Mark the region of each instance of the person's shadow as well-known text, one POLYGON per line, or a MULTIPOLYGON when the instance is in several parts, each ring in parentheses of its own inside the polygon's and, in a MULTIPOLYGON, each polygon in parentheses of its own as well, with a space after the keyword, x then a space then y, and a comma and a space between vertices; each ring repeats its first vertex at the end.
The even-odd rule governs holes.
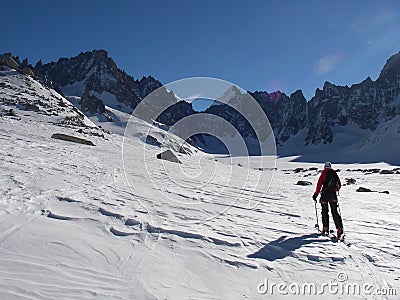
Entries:
POLYGON ((290 238, 286 238, 286 236, 282 236, 276 240, 269 243, 262 248, 256 252, 247 256, 247 257, 251 258, 255 258, 264 259, 271 261, 284 258, 291 255, 293 251, 300 248, 304 245, 314 243, 318 243, 327 242, 330 240, 320 238, 317 233, 290 238))

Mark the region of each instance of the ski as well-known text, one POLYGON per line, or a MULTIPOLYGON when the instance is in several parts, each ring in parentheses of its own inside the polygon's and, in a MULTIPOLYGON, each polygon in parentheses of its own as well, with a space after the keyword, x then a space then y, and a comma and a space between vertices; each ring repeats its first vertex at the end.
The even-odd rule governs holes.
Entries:
POLYGON ((323 233, 319 231, 318 234, 319 237, 326 237, 330 239, 335 243, 342 243, 348 247, 349 247, 353 244, 347 240, 346 241, 344 233, 339 239, 337 236, 332 229, 331 231, 330 229, 329 233, 321 234, 323 233))
POLYGON ((330 236, 331 240, 337 243, 342 243, 347 246, 349 247, 351 246, 351 242, 350 242, 346 240, 345 239, 344 235, 342 235, 339 239, 335 234, 331 234, 330 236))

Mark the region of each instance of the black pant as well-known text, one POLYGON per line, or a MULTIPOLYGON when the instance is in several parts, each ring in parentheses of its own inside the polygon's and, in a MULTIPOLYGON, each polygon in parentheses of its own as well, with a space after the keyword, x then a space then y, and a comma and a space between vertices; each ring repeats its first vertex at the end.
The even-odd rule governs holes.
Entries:
POLYGON ((330 229, 329 228, 329 211, 328 202, 332 210, 331 211, 332 215, 336 228, 343 228, 342 219, 337 209, 338 205, 337 201, 331 201, 333 200, 326 202, 321 202, 322 212, 322 219, 323 227, 330 229))

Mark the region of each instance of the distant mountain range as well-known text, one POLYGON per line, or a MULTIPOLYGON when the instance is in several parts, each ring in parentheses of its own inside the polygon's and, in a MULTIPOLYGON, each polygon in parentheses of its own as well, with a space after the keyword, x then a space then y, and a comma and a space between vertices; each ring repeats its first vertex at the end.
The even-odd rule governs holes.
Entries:
MULTIPOLYGON (((285 156, 299 155, 301 159, 309 161, 332 160, 338 162, 366 162, 383 161, 400 164, 400 101, 400 52, 388 59, 376 81, 368 77, 363 82, 350 86, 339 86, 326 81, 322 90, 317 89, 315 95, 310 101, 306 100, 300 89, 289 96, 279 91, 270 93, 263 91, 248 92, 260 105, 268 117, 275 135, 278 154, 285 156)), ((18 57, 14 59, 26 70, 32 70, 38 80, 58 91, 89 116, 99 115, 99 122, 112 121, 112 117, 107 111, 107 107, 130 113, 145 96, 162 86, 160 82, 151 76, 135 79, 117 67, 115 63, 105 50, 92 50, 71 58, 61 58, 56 62, 43 64, 40 60, 34 67, 29 65, 25 59, 21 64, 18 57)), ((248 122, 228 105, 216 102, 204 112, 220 116, 235 126, 246 139, 254 138, 254 132, 248 122)), ((157 121, 170 126, 183 118, 197 113, 190 103, 176 99, 176 103, 161 115, 157 121)), ((198 135, 193 138, 193 142, 210 152, 220 151, 220 147, 215 148, 215 143, 208 135, 198 135)), ((239 92, 230 93, 239 101, 245 96, 239 92)), ((174 95, 163 89, 164 97, 174 97, 174 95)), ((257 154, 257 150, 251 149, 252 154, 257 154)))
POLYGON ((84 94, 84 99, 80 104, 83 111, 92 113, 104 113, 104 107, 101 102, 106 105, 127 112, 131 111, 149 93, 162 86, 161 83, 150 76, 136 80, 117 67, 114 61, 109 57, 107 52, 103 50, 92 50, 94 51, 81 53, 78 56, 70 58, 61 58, 56 62, 44 64, 39 61, 32 70, 40 81, 61 92, 66 96, 73 96, 82 97, 84 94))

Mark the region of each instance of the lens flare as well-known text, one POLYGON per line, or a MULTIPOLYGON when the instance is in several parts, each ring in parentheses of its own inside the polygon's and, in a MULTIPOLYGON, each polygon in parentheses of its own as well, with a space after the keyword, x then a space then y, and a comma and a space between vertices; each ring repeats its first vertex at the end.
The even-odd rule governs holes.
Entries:
POLYGON ((338 52, 334 54, 329 54, 324 56, 317 60, 314 64, 313 69, 315 73, 320 75, 325 74, 331 72, 336 69, 336 68, 340 62, 342 60, 343 56, 341 52, 338 52))

